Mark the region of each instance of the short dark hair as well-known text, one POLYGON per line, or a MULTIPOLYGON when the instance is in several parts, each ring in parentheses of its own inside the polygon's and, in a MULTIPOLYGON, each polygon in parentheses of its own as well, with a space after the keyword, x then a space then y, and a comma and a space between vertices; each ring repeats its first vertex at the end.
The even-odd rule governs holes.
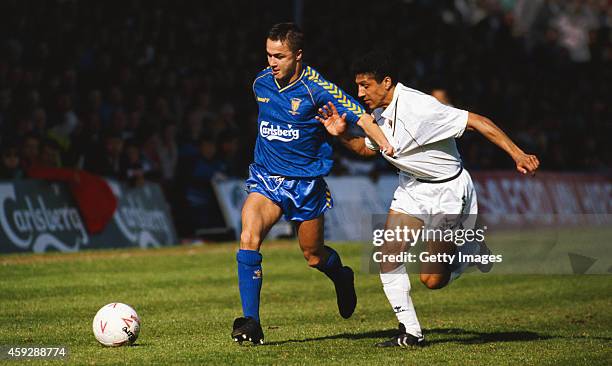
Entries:
POLYGON ((294 53, 303 48, 304 35, 300 28, 296 24, 289 22, 285 23, 279 23, 274 25, 270 30, 267 38, 273 41, 281 41, 282 43, 286 43, 290 50, 294 53))
POLYGON ((352 67, 353 75, 364 74, 371 74, 379 84, 386 77, 390 77, 394 86, 397 82, 398 74, 397 68, 390 55, 386 52, 376 50, 378 51, 371 51, 359 57, 353 62, 352 67))

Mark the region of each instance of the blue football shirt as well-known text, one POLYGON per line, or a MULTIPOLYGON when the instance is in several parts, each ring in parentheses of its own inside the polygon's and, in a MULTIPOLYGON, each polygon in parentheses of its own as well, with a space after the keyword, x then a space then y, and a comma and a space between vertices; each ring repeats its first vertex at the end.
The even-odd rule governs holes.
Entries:
POLYGON ((347 123, 356 123, 365 111, 355 100, 335 85, 322 78, 318 72, 309 66, 305 66, 299 78, 293 82, 281 88, 274 77, 271 68, 265 69, 258 74, 253 84, 253 90, 259 107, 258 120, 258 133, 254 157, 255 163, 263 167, 272 174, 288 177, 301 177, 308 178, 328 175, 333 163, 331 158, 332 150, 330 143, 331 136, 320 122, 315 119, 319 109, 331 101, 336 107, 340 115, 347 113, 347 123))

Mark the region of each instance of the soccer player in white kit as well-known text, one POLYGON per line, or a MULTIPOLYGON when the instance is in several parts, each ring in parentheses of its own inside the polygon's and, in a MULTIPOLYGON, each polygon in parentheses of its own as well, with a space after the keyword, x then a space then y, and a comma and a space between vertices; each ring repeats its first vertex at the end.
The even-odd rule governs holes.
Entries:
MULTIPOLYGON (((476 130, 511 156, 521 174, 533 174, 539 165, 538 157, 525 153, 498 127, 488 118, 443 104, 431 96, 397 82, 396 71, 389 56, 381 53, 370 53, 355 62, 353 68, 359 96, 368 107, 395 151, 394 157, 382 154, 389 162, 399 169, 399 182, 388 213, 385 229, 390 230, 405 227, 412 229, 442 229, 449 226, 467 229, 474 228, 477 211, 477 201, 473 183, 469 173, 464 169, 455 142, 467 130, 476 130)), ((423 334, 409 292, 411 287, 404 263, 382 261, 380 265, 380 275, 384 291, 399 321, 399 333, 390 340, 376 344, 382 347, 416 345, 423 344, 423 334)), ((459 275, 467 266, 440 262, 421 264, 420 281, 430 289, 442 288, 459 275)), ((426 250, 431 253, 490 254, 484 243, 472 242, 460 246, 450 242, 426 240, 426 250)), ((379 148, 367 138, 344 135, 340 138, 343 144, 361 156, 375 156, 379 148)), ((410 245, 401 238, 385 242, 380 249, 383 255, 403 253, 410 245)), ((338 114, 332 103, 319 111, 321 123, 344 123, 344 117, 338 114)))

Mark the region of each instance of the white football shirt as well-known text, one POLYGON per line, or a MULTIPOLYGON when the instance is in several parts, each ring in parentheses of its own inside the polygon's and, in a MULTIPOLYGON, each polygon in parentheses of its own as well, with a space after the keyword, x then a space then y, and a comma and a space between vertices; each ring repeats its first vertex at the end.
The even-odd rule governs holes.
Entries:
MULTIPOLYGON (((374 111, 373 115, 388 140, 393 146, 395 150, 395 157, 383 156, 401 171, 419 178, 436 180, 450 177, 457 173, 461 166, 461 159, 454 140, 462 135, 467 125, 468 112, 440 103, 434 97, 398 83, 395 88, 392 102, 384 110, 380 108, 374 111)), ((374 143, 366 137, 366 146, 372 150, 378 150, 374 143)))

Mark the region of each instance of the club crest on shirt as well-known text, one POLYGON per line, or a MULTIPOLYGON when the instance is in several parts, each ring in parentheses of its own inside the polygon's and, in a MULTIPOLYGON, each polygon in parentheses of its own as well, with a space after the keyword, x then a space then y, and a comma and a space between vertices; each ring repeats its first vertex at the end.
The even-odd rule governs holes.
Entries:
POLYGON ((297 112, 302 101, 302 99, 296 98, 291 98, 291 111, 289 111, 290 114, 295 115, 299 114, 299 112, 297 112))

